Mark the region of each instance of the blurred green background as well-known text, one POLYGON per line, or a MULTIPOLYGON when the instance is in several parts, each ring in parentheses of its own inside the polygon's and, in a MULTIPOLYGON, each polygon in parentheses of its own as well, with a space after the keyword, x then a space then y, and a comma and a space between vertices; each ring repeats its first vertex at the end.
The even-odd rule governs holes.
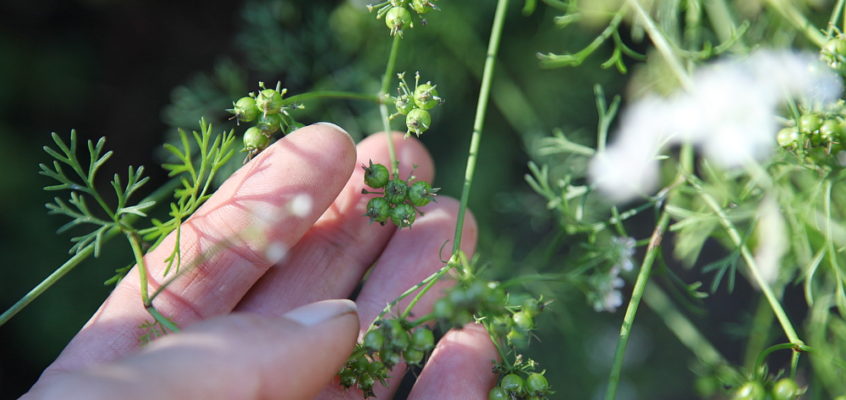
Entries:
MULTIPOLYGON (((224 109, 263 80, 271 85, 279 79, 293 94, 318 88, 376 93, 390 44, 385 25, 366 12, 365 2, 251 0, 206 3, 120 0, 34 1, 0 3, 0 244, 0 305, 4 310, 67 258, 68 235, 58 236, 53 232, 66 221, 46 214, 43 204, 53 195, 40 190, 49 180, 36 174, 38 163, 48 160, 42 150, 52 130, 66 136, 72 128, 85 138, 107 137, 107 147, 116 153, 100 176, 123 173, 127 165, 145 165, 152 178, 148 191, 166 181, 160 168, 161 143, 171 137, 176 127, 192 129, 203 115, 222 128, 229 126, 224 109)), ((577 50, 589 42, 601 27, 557 29, 552 24, 553 11, 541 6, 530 17, 520 14, 521 1, 513 1, 509 11, 471 204, 481 229, 479 251, 491 277, 500 278, 563 268, 553 257, 542 264, 530 261, 536 244, 557 230, 544 201, 524 184, 528 161, 536 157, 537 140, 559 127, 576 137, 592 137, 596 122, 593 85, 600 82, 609 96, 622 92, 626 77, 597 67, 611 51, 604 48, 580 68, 545 70, 538 67, 536 52, 577 50)), ((435 81, 446 103, 433 113, 433 128, 422 139, 435 158, 438 171, 435 185, 457 198, 462 180, 494 1, 442 1, 443 12, 432 13, 427 24, 406 33, 397 68, 435 81)), ((0 330, 0 397, 15 398, 27 390, 110 291, 101 283, 129 261, 127 248, 118 240, 98 259, 85 262, 0 330)), ((555 299, 550 312, 540 318, 539 340, 529 353, 544 366, 558 398, 593 399, 602 394, 623 313, 595 313, 579 291, 564 287, 547 286, 555 299)), ((620 399, 693 399, 692 357, 645 307, 637 320, 625 367, 620 399)), ((742 325, 752 297, 739 288, 734 294, 709 301, 707 315, 696 320, 730 357, 741 358, 742 337, 734 338, 729 332, 742 325)), ((358 138, 381 129, 377 111, 372 104, 341 101, 311 102, 308 109, 294 115, 302 122, 334 121, 358 138)), ((640 221, 649 230, 649 215, 640 221)))

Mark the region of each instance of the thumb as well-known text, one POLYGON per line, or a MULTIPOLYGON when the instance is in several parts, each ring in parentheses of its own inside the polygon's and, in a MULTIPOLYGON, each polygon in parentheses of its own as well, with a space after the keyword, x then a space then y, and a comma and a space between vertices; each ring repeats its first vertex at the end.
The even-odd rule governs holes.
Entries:
POLYGON ((281 318, 260 316, 255 314, 232 314, 199 323, 179 333, 170 335, 153 342, 139 353, 116 363, 98 366, 87 370, 54 376, 41 380, 25 398, 81 398, 90 399, 133 398, 272 399, 311 399, 330 382, 350 354, 356 342, 359 326, 355 303, 348 300, 327 300, 310 304, 291 311, 281 318))

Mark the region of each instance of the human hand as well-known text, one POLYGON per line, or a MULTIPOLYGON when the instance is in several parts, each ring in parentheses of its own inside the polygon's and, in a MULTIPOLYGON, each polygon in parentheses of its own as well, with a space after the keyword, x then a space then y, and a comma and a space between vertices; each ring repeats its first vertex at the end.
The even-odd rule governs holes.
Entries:
MULTIPOLYGON (((441 267, 439 249, 453 234, 458 202, 443 196, 425 208, 412 229, 397 230, 391 225, 370 224, 363 215, 368 196, 363 195, 362 165, 370 160, 388 165, 386 135, 373 135, 355 146, 347 134, 330 124, 318 124, 300 129, 274 144, 232 176, 181 229, 182 271, 153 302, 158 310, 185 329, 139 348, 139 339, 145 332, 140 326, 151 319, 140 301, 138 271, 133 268, 24 398, 184 398, 223 399, 275 398, 294 399, 327 398, 361 398, 361 393, 340 389, 334 376, 351 352, 357 338, 388 302, 441 267), (343 299, 350 297, 367 270, 371 270, 354 303, 343 299)), ((473 325, 445 334, 418 378, 409 398, 485 398, 495 381, 490 362, 497 354, 483 328, 473 325)), ((393 136, 403 178, 411 174, 430 182, 434 173, 432 160, 419 141, 393 136)), ((174 245, 173 235, 146 256, 151 290, 161 285, 165 259, 174 245)), ((399 383, 405 366, 397 366, 387 386, 377 389, 377 398, 391 398, 399 383)), ((475 223, 471 216, 465 220, 462 249, 472 254, 476 238, 475 223)), ((427 314, 440 291, 435 287, 415 308, 415 313, 427 314)))

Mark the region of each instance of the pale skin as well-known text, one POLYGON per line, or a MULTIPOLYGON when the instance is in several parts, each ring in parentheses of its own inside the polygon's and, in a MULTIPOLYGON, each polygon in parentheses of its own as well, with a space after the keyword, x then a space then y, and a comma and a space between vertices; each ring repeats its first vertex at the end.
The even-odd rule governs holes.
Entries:
MULTIPOLYGON (((138 326, 151 319, 140 303, 138 269, 132 270, 26 395, 26 399, 57 398, 67 399, 156 398, 191 399, 361 399, 359 391, 340 389, 335 376, 362 333, 387 303, 442 266, 440 248, 452 237, 458 206, 456 200, 443 196, 424 208, 411 230, 370 224, 363 214, 368 195, 361 194, 363 182, 361 165, 372 161, 388 165, 387 135, 372 135, 356 146, 345 132, 329 124, 317 124, 299 130, 278 141, 233 175, 182 228, 183 271, 153 303, 158 310, 184 328, 140 348, 138 338, 145 332, 138 326), (353 301, 328 299, 348 299, 369 268, 370 275, 353 301)), ((490 366, 497 353, 484 329, 474 324, 448 332, 440 341, 411 391, 410 399, 483 399, 496 381, 490 366)), ((393 135, 403 179, 412 173, 419 179, 431 181, 435 172, 430 155, 418 141, 393 135)), ((163 281, 164 260, 173 244, 171 238, 145 257, 152 292, 163 281)), ((462 248, 469 256, 476 245, 476 225, 471 216, 465 221, 462 248)), ((392 398, 405 367, 397 367, 387 386, 377 388, 377 399, 392 398)), ((414 315, 426 314, 445 286, 438 284, 415 308, 414 315)))

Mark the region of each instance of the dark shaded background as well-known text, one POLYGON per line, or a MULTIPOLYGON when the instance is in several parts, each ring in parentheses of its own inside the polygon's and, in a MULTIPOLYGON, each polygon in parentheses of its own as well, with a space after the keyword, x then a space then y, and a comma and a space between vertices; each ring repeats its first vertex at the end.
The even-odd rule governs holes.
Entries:
MULTIPOLYGON (((106 136, 115 156, 100 176, 124 172, 127 165, 145 165, 152 178, 148 191, 165 181, 160 168, 162 142, 173 135, 174 127, 193 128, 202 115, 226 127, 224 108, 259 82, 282 80, 293 94, 315 88, 376 92, 388 51, 388 38, 382 21, 374 21, 360 2, 274 1, 181 2, 112 0, 40 1, 0 3, 0 167, 0 308, 5 309, 67 259, 68 236, 53 233, 65 220, 46 214, 43 204, 52 197, 40 189, 49 182, 37 174, 37 163, 48 160, 40 147, 48 143, 51 130, 66 136, 73 127, 85 138, 106 136)), ((504 277, 566 267, 553 259, 546 265, 532 265, 523 260, 534 244, 555 230, 544 202, 522 182, 536 140, 558 126, 591 137, 596 119, 592 84, 602 82, 608 95, 622 92, 623 80, 617 73, 596 68, 607 55, 607 48, 581 68, 542 71, 536 63, 535 52, 576 50, 592 39, 595 28, 561 30, 551 29, 552 12, 541 7, 532 17, 521 16, 518 4, 512 4, 503 44, 471 205, 482 229, 479 248, 492 276, 504 277)), ((426 79, 435 80, 447 103, 434 113, 434 127, 423 139, 434 155, 438 169, 437 185, 456 198, 459 192, 494 2, 450 2, 450 9, 432 16, 429 25, 409 32, 400 55, 399 70, 422 70, 426 79)), ((0 397, 14 398, 25 392, 109 293, 101 283, 130 261, 127 247, 116 240, 99 259, 85 262, 0 330, 0 397)), ((540 317, 539 344, 531 353, 545 368, 559 398, 587 399, 597 396, 606 381, 622 313, 595 313, 577 291, 552 287, 557 296, 549 316, 540 317)), ((691 357, 647 309, 642 309, 631 343, 620 398, 692 399, 691 357)), ((339 101, 314 104, 297 116, 304 124, 327 119, 338 123, 358 137, 379 129, 378 113, 373 105, 339 101)), ((708 305, 714 312, 699 322, 716 327, 710 334, 720 336, 734 324, 742 324, 736 308, 750 303, 749 296, 737 295, 708 305), (728 309, 730 318, 717 311, 728 309)), ((722 339, 728 353, 740 358, 739 339, 722 339)), ((640 220, 648 227, 649 215, 640 220)))
MULTIPOLYGON (((240 1, 220 2, 214 7, 198 7, 195 2, 87 1, 60 1, 0 2, 0 163, 5 171, 0 176, 0 300, 4 310, 66 259, 67 238, 53 234, 62 223, 61 217, 47 216, 43 206, 52 196, 39 189, 49 181, 36 174, 37 163, 48 161, 40 148, 50 143, 49 134, 53 130, 67 138, 70 129, 76 129, 82 138, 106 137, 116 156, 101 176, 125 171, 126 165, 148 165, 154 184, 163 182, 164 176, 151 155, 160 147, 167 128, 160 115, 170 100, 169 92, 196 71, 205 69, 212 60, 231 49, 231 38, 239 19, 240 1)), ((102 258, 84 263, 0 330, 0 397, 15 397, 25 391, 110 291, 103 283, 113 268, 126 264, 126 247, 114 240, 115 251, 107 251, 102 258)))

